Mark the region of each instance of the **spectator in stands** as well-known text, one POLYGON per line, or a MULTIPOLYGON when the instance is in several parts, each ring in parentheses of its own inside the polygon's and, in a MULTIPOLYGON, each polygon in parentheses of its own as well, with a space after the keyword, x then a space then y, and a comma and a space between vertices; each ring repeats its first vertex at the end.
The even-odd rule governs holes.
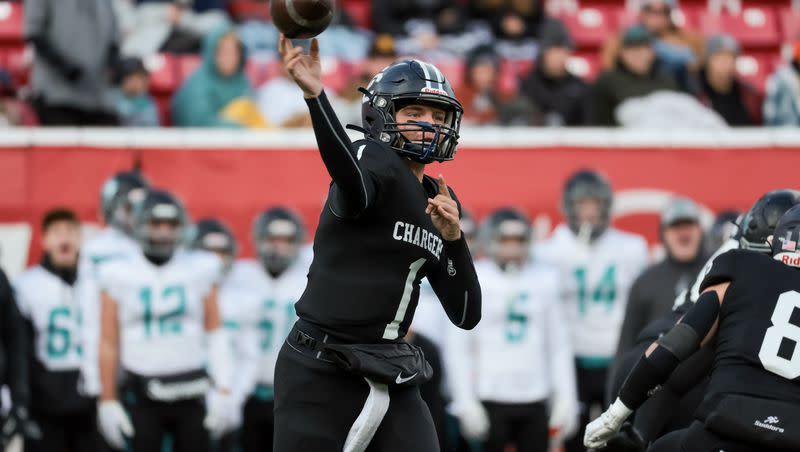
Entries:
POLYGON ((117 60, 118 48, 117 44, 118 34, 114 12, 108 0, 25 0, 24 17, 25 38, 35 49, 31 84, 37 112, 41 125, 82 126, 117 125, 109 72, 117 60))
POLYGON ((140 59, 135 57, 130 57, 122 60, 118 65, 115 76, 117 87, 115 93, 116 97, 117 113, 122 125, 136 127, 156 127, 160 125, 159 113, 153 98, 148 94, 149 82, 149 74, 140 59))
POLYGON ((491 46, 486 45, 474 49, 466 58, 464 82, 459 90, 458 97, 464 108, 464 115, 462 120, 464 124, 479 125, 496 125, 499 121, 499 111, 504 103, 498 90, 500 59, 491 46))
POLYGON ((38 125, 35 115, 28 105, 16 99, 16 88, 11 76, 7 71, 0 69, 0 127, 19 126, 33 126, 38 125))
POLYGON ((602 126, 620 125, 614 113, 618 106, 628 99, 647 95, 662 90, 677 90, 677 85, 672 77, 659 71, 655 65, 655 53, 653 47, 653 37, 647 29, 640 25, 634 25, 626 30, 623 35, 617 62, 614 68, 603 72, 598 78, 592 88, 592 104, 590 110, 590 124, 602 126))
POLYGON ((470 0, 470 11, 473 18, 488 20, 495 36, 499 40, 497 49, 502 57, 513 59, 530 59, 532 55, 536 57, 538 50, 538 44, 543 34, 545 29, 555 27, 562 29, 565 35, 567 32, 562 22, 547 15, 544 9, 544 2, 540 0, 470 0))
POLYGON ((737 79, 735 65, 740 49, 738 42, 731 35, 721 34, 710 37, 706 43, 704 64, 699 73, 696 89, 696 93, 701 102, 718 113, 729 126, 752 126, 758 124, 759 112, 761 103, 757 91, 750 85, 737 79))
POLYGON ((253 95, 252 88, 244 72, 246 57, 246 50, 231 26, 224 25, 206 36, 204 41, 203 60, 199 68, 185 80, 173 98, 171 108, 173 121, 176 125, 190 127, 241 127, 262 125, 263 121, 252 112, 257 111, 253 103, 253 95))
POLYGON ((354 72, 355 77, 350 77, 350 82, 338 95, 328 94, 330 100, 342 124, 353 124, 360 125, 362 120, 363 95, 358 88, 366 88, 374 76, 392 63, 397 57, 394 41, 391 35, 378 35, 372 42, 367 59, 354 72))
POLYGON ((671 200, 661 214, 660 229, 661 240, 666 252, 665 259, 649 267, 635 280, 631 288, 617 350, 618 358, 635 346, 638 335, 645 326, 669 313, 673 306, 678 295, 690 287, 708 257, 703 246, 704 233, 700 223, 701 213, 699 206, 691 199, 678 197, 671 200))
POLYGON ((145 57, 158 52, 185 53, 198 53, 201 49, 203 36, 220 26, 228 22, 225 0, 114 0, 123 31, 122 53, 125 55, 145 57))
POLYGON ((765 125, 772 126, 800 126, 800 37, 793 43, 791 61, 780 67, 769 78, 766 87, 766 97, 763 108, 764 120, 765 125))
POLYGON ((523 80, 521 84, 521 91, 533 105, 534 112, 530 124, 537 126, 578 126, 586 124, 588 103, 586 100, 589 89, 587 84, 580 78, 575 76, 568 72, 566 63, 574 48, 574 42, 568 34, 558 32, 559 28, 543 34, 535 68, 527 79, 523 80))
MULTIPOLYGON (((673 14, 678 5, 678 0, 642 0, 638 23, 647 29, 654 37, 653 47, 658 64, 662 70, 671 73, 683 90, 688 91, 691 72, 696 71, 701 60, 703 47, 703 41, 700 35, 678 27, 673 19, 673 14)), ((616 64, 617 55, 622 45, 622 36, 616 36, 606 42, 601 52, 602 65, 604 69, 612 69, 616 64)))
POLYGON ((435 57, 441 53, 448 54, 448 50, 442 48, 442 37, 447 36, 457 36, 467 31, 467 24, 465 20, 464 10, 451 0, 374 0, 372 8, 373 29, 376 33, 393 35, 398 42, 398 47, 401 53, 408 54, 424 55, 429 58, 435 57))

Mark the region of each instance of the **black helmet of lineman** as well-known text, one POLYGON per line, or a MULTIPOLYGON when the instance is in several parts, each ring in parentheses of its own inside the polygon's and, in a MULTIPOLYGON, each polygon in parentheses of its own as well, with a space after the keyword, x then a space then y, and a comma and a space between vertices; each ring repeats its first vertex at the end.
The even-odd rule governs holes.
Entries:
POLYGON ((482 246, 488 256, 494 260, 500 267, 505 269, 509 265, 521 266, 528 259, 532 234, 532 229, 530 221, 524 214, 513 208, 504 207, 493 211, 483 222, 480 229, 480 234, 482 246), (508 242, 508 238, 515 241, 508 242))
POLYGON ((299 216, 286 207, 278 206, 264 211, 256 217, 253 228, 254 249, 264 269, 273 276, 277 276, 283 272, 297 260, 301 247, 305 240, 306 231, 303 223, 299 216), (271 239, 280 239, 288 239, 288 246, 275 245, 271 239))
POLYGON ((117 173, 105 181, 101 189, 100 199, 101 211, 105 223, 122 231, 130 236, 132 232, 132 213, 135 205, 143 200, 149 187, 147 180, 139 172, 124 171, 117 173))
POLYGON ((610 222, 613 193, 610 183, 597 171, 585 169, 578 171, 569 177, 564 187, 562 195, 562 209, 570 228, 576 235, 581 236, 589 231, 580 230, 586 226, 580 224, 577 209, 577 203, 580 199, 589 198, 597 199, 600 203, 600 221, 590 229, 589 240, 595 240, 605 232, 610 222))
POLYGON ((420 163, 426 164, 435 161, 444 162, 454 158, 458 141, 463 108, 457 99, 450 83, 436 66, 416 60, 407 60, 392 64, 384 69, 373 78, 366 90, 362 89, 364 95, 362 109, 362 126, 369 137, 387 144, 400 154, 420 163), (438 125, 425 122, 415 122, 401 126, 403 132, 423 131, 423 142, 419 143, 410 141, 403 136, 394 113, 410 104, 422 104, 441 109, 446 113, 444 124, 438 125))
POLYGON ((149 191, 142 202, 135 206, 133 218, 133 236, 139 243, 145 255, 156 263, 165 262, 170 259, 178 247, 183 244, 186 229, 189 223, 187 212, 180 200, 172 194, 163 190, 154 189, 149 191), (168 223, 174 227, 164 228, 163 223, 168 223))
POLYGON ((205 218, 198 221, 193 228, 190 244, 191 248, 214 252, 222 257, 224 264, 224 270, 227 272, 231 268, 238 251, 238 246, 235 237, 228 226, 219 220, 212 218, 205 218))
POLYGON ((781 218, 776 226, 772 240, 772 248, 771 253, 775 258, 788 265, 796 267, 800 267, 800 205, 795 205, 786 212, 781 218))
POLYGON ((784 213, 800 202, 800 191, 789 189, 779 189, 767 193, 757 200, 743 218, 739 227, 739 231, 736 238, 740 241, 740 248, 765 253, 770 253, 772 248, 767 239, 775 230, 776 226, 784 213))

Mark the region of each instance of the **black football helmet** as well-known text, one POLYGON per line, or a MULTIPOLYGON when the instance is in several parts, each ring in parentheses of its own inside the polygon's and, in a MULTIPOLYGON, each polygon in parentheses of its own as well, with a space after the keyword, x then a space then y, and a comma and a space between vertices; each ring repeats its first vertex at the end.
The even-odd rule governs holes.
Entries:
POLYGON ((301 218, 287 207, 277 206, 266 210, 256 217, 253 227, 253 242, 256 253, 264 269, 272 275, 277 275, 283 272, 297 260, 301 247, 305 240, 306 230, 301 218), (281 237, 290 239, 291 246, 286 250, 276 248, 269 243, 269 238, 281 237))
POLYGON ((520 265, 528 259, 532 234, 531 222, 524 214, 513 208, 499 208, 488 215, 482 224, 480 230, 480 235, 483 249, 488 257, 492 258, 503 269, 510 263, 520 265), (516 244, 503 243, 503 239, 516 238, 522 243, 516 244))
POLYGON ((597 171, 585 169, 576 172, 569 177, 565 184, 562 195, 562 209, 566 217, 568 225, 575 235, 579 235, 582 226, 579 222, 576 204, 578 200, 585 198, 594 198, 601 202, 601 213, 600 224, 591 229, 590 239, 595 240, 604 233, 610 223, 613 194, 610 183, 597 171))
POLYGON ((800 205, 795 205, 786 212, 781 218, 776 226, 772 240, 771 249, 771 254, 778 259, 785 263, 796 267, 800 267, 800 205))
POLYGON ((791 208, 800 202, 800 191, 791 189, 779 189, 767 193, 757 200, 742 219, 736 238, 740 241, 740 248, 765 253, 771 253, 772 247, 766 239, 774 233, 776 226, 783 215, 791 208))
POLYGON ((435 161, 443 162, 453 159, 457 148, 463 108, 457 99, 451 84, 436 66, 417 60, 407 60, 392 64, 384 69, 374 77, 366 89, 360 89, 364 93, 362 109, 362 123, 363 131, 368 137, 387 144, 398 153, 420 163, 426 164, 435 161), (446 115, 444 124, 439 125, 426 122, 403 123, 402 132, 423 132, 423 143, 411 142, 401 134, 401 129, 397 123, 395 113, 409 104, 423 104, 444 110, 446 115))
POLYGON ((163 190, 153 189, 148 192, 143 201, 135 206, 133 218, 133 236, 139 243, 145 255, 152 260, 162 262, 170 259, 179 246, 183 245, 189 221, 188 214, 181 201, 175 195, 163 190), (170 222, 174 227, 169 233, 164 233, 153 226, 157 222, 170 222))
POLYGON ((143 200, 150 185, 140 173, 131 171, 124 171, 117 173, 105 181, 101 189, 100 203, 102 215, 105 223, 122 231, 129 235, 132 235, 132 213, 135 205, 143 200))
POLYGON ((238 246, 235 237, 228 226, 216 219, 212 218, 205 218, 200 220, 194 225, 191 236, 190 245, 192 249, 199 249, 216 253, 222 257, 224 264, 224 268, 226 272, 231 268, 238 251, 238 246))

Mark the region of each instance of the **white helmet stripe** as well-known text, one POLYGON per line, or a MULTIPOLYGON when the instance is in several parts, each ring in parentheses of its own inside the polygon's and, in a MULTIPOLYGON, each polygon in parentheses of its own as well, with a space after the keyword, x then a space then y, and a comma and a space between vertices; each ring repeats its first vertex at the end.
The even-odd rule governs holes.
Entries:
POLYGON ((426 67, 426 63, 422 62, 418 60, 414 60, 422 69, 424 73, 425 77, 425 79, 426 87, 432 89, 433 87, 430 80, 431 77, 428 68, 426 67))
POLYGON ((437 81, 439 82, 440 88, 440 89, 444 91, 445 89, 444 84, 445 78, 441 71, 435 65, 431 64, 430 65, 436 75, 437 81))

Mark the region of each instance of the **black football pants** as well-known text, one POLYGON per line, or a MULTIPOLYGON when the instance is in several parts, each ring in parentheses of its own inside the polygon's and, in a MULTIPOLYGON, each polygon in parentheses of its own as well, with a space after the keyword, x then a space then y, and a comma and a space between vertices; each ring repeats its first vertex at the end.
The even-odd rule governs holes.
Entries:
POLYGON ((483 402, 490 422, 490 428, 487 440, 483 452, 504 452, 508 444, 514 444, 516 452, 544 452, 548 451, 549 434, 547 405, 543 402, 522 404, 512 404, 483 402))
POLYGON ((205 401, 200 398, 170 402, 154 401, 139 393, 134 397, 126 396, 126 405, 135 433, 131 442, 130 452, 158 452, 162 450, 162 445, 167 434, 172 438, 172 452, 209 452, 210 446, 210 435, 203 425, 205 414, 205 401))
POLYGON ((576 377, 578 389, 578 396, 580 404, 580 426, 575 436, 567 440, 565 444, 565 448, 567 452, 582 452, 586 450, 583 443, 585 428, 590 421, 591 410, 593 406, 598 405, 605 410, 604 402, 605 389, 608 372, 608 368, 585 368, 577 365, 576 370, 576 377))
POLYGON ((55 415, 33 412, 32 419, 36 421, 42 432, 42 438, 37 440, 26 438, 24 448, 25 452, 93 452, 102 450, 101 441, 96 425, 95 410, 89 412, 81 413, 73 413, 62 415, 55 415))
MULTIPOLYGON (((341 452, 351 427, 363 408, 370 388, 364 379, 347 373, 330 362, 315 358, 316 354, 296 343, 290 335, 279 353, 275 374, 275 425, 273 450, 283 452, 341 452)), ((392 387, 390 391, 390 401, 388 410, 366 451, 371 452, 439 452, 437 435, 429 409, 421 398, 418 387, 400 388, 392 387)))

